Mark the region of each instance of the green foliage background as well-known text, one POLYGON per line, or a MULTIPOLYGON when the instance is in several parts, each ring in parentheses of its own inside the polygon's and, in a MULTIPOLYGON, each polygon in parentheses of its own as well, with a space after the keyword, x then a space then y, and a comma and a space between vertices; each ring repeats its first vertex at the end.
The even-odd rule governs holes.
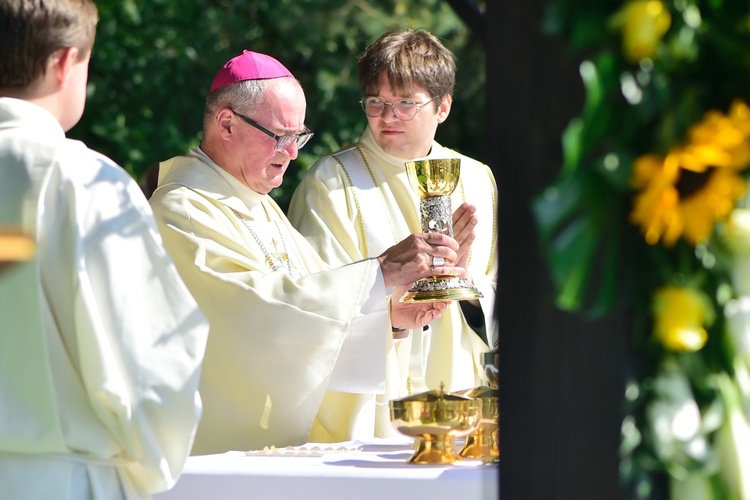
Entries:
MULTIPOLYGON (((715 230, 711 239, 696 246, 681 238, 673 247, 647 244, 640 230, 628 219, 637 192, 631 184, 633 162, 643 154, 663 155, 689 140, 685 133, 710 111, 726 113, 735 98, 750 103, 750 4, 745 0, 663 0, 649 3, 670 12, 669 29, 658 39, 653 52, 634 61, 624 50, 627 37, 654 35, 644 11, 627 10, 637 3, 626 0, 557 0, 549 2, 544 21, 545 32, 565 40, 570 55, 582 60, 580 72, 587 96, 581 114, 573 119, 562 135, 564 162, 559 177, 533 201, 543 251, 556 288, 558 307, 593 319, 615 314, 629 321, 627 384, 624 396, 620 454, 620 475, 626 498, 650 499, 673 498, 724 500, 748 497, 749 493, 737 494, 737 485, 749 480, 750 462, 747 417, 739 417, 730 386, 739 380, 741 346, 735 343, 724 316, 724 308, 739 291, 732 289, 733 261, 722 246, 721 231, 715 230), (668 286, 699 289, 711 302, 705 323, 708 339, 698 350, 674 349, 656 339, 656 321, 665 313, 654 305, 655 292, 668 286), (672 431, 680 413, 674 409, 695 408, 700 414, 698 430, 687 437, 672 431), (628 30, 615 20, 637 20, 628 30)), ((684 171, 675 186, 682 201, 691 199, 710 175, 690 178, 684 171)))
POLYGON ((357 103, 360 97, 356 80, 356 62, 364 47, 385 31, 403 27, 428 29, 456 54, 459 68, 451 118, 438 130, 438 141, 478 159, 483 158, 485 69, 483 47, 444 0, 98 0, 100 21, 90 67, 88 103, 82 119, 68 134, 113 158, 139 180, 150 166, 175 155, 182 154, 199 143, 204 99, 211 81, 222 64, 245 49, 267 53, 281 60, 295 75, 305 88, 308 102, 307 124, 316 134, 287 173, 283 186, 272 193, 275 199, 285 208, 301 174, 319 157, 357 139, 367 123, 357 103))

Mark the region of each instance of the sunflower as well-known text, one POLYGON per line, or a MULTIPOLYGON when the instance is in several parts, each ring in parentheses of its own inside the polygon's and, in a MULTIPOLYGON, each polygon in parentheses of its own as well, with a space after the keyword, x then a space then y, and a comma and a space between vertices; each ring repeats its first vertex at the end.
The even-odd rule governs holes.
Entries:
POLYGON ((725 219, 734 207, 736 202, 746 192, 746 182, 740 173, 750 165, 750 110, 743 102, 736 101, 726 116, 713 110, 688 131, 688 140, 686 144, 672 149, 666 156, 651 154, 642 155, 634 161, 631 185, 638 190, 629 220, 640 227, 648 244, 653 245, 662 240, 665 246, 672 247, 681 236, 693 246, 705 242, 711 236, 715 222, 725 219))

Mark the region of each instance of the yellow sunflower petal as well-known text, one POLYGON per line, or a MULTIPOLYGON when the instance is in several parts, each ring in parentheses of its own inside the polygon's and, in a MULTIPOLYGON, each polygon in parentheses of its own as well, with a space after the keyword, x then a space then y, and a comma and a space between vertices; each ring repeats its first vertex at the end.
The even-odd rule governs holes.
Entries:
POLYGON ((713 144, 707 144, 705 145, 692 145, 684 149, 679 159, 682 168, 696 172, 703 172, 712 167, 724 167, 730 164, 732 157, 726 150, 713 144))

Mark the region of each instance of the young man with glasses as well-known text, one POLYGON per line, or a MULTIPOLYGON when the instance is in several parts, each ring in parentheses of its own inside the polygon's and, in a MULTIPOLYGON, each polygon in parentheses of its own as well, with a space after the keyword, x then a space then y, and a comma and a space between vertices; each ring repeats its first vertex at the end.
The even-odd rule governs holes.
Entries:
POLYGON ((199 454, 297 445, 306 441, 329 442, 373 437, 375 396, 384 389, 387 345, 393 341, 392 328, 420 328, 440 315, 447 304, 403 304, 389 301, 390 290, 401 295, 415 279, 445 273, 455 275, 465 272, 460 267, 430 267, 433 257, 456 261, 457 241, 445 235, 409 234, 376 256, 331 269, 291 224, 269 193, 281 184, 285 170, 313 134, 304 125, 306 102, 301 85, 281 63, 267 55, 246 51, 227 63, 216 76, 206 100, 202 144, 188 155, 174 158, 160 164, 160 179, 151 200, 168 251, 211 324, 200 389, 205 409, 192 453, 199 454))
MULTIPOLYGON (((438 125, 447 119, 451 108, 456 66, 453 54, 434 36, 423 30, 402 30, 384 34, 366 49, 358 64, 358 78, 363 97, 360 103, 369 124, 358 143, 319 160, 305 176, 292 198, 288 216, 297 229, 308 238, 322 256, 334 264, 342 264, 375 255, 405 235, 421 230, 418 194, 408 181, 404 162, 424 158, 461 158, 460 181, 451 198, 454 215, 454 235, 460 246, 456 265, 466 268, 466 275, 484 295, 480 300, 454 302, 426 329, 416 328, 394 343, 389 391, 391 398, 438 388, 445 383, 445 390, 459 390, 487 383, 482 360, 484 353, 496 347, 498 342, 493 316, 495 286, 497 277, 496 228, 497 191, 493 175, 487 166, 440 145, 434 139, 438 125)), ((387 432, 387 417, 384 413, 380 420, 387 432)))

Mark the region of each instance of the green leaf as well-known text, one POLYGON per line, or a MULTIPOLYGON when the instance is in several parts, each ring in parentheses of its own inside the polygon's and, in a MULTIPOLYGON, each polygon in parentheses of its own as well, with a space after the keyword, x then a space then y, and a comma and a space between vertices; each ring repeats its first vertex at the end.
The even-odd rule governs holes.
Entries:
POLYGON ((619 254, 620 226, 618 199, 606 186, 594 170, 576 172, 572 175, 560 180, 534 200, 533 209, 537 221, 543 253, 545 254, 556 290, 556 303, 562 310, 573 311, 584 310, 590 317, 599 317, 610 312, 614 304, 617 267, 616 263, 619 254))

